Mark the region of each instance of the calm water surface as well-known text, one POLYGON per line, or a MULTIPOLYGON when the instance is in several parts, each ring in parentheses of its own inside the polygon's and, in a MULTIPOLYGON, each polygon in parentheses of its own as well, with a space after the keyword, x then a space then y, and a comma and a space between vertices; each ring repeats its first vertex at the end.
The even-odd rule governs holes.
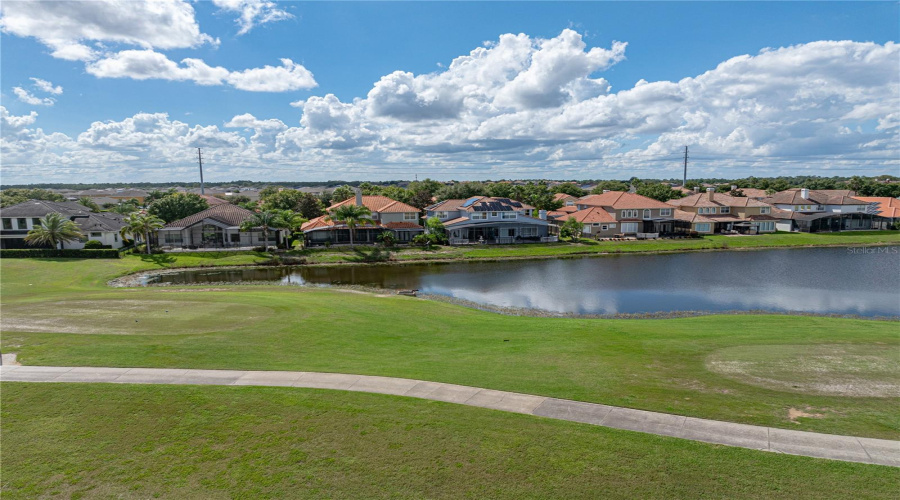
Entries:
POLYGON ((871 316, 900 315, 900 247, 834 248, 694 253, 662 255, 627 255, 591 258, 504 262, 327 267, 267 268, 258 269, 185 271, 155 276, 150 282, 176 284, 271 280, 288 284, 361 285, 392 289, 418 289, 423 293, 443 295, 494 306, 539 309, 558 313, 603 314, 687 311, 769 310, 871 316))

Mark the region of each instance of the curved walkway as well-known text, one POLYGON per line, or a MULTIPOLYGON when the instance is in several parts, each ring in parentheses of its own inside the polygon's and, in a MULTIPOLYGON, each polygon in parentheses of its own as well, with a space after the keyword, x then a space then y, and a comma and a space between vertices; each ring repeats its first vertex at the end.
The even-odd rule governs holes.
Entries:
POLYGON ((311 372, 82 367, 20 366, 0 366, 0 382, 87 382, 104 383, 281 386, 333 389, 405 396, 487 408, 621 429, 765 451, 829 459, 900 467, 900 441, 885 440, 805 432, 701 419, 668 414, 457 385, 399 378, 311 372))

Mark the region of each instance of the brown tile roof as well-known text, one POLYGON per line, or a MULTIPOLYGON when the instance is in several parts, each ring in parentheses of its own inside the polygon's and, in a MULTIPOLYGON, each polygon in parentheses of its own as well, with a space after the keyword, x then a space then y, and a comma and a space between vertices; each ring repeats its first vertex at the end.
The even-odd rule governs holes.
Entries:
MULTIPOLYGON (((331 220, 327 214, 313 219, 305 223, 300 227, 303 232, 320 229, 346 228, 346 224, 340 221, 331 220)), ((375 221, 365 220, 356 225, 357 228, 373 228, 402 229, 424 229, 422 226, 411 222, 393 222, 382 224, 375 221)))
POLYGON ((671 208, 671 206, 665 203, 633 193, 617 191, 610 191, 605 193, 588 195, 577 200, 575 204, 579 205, 599 207, 611 207, 615 209, 634 209, 671 208))
POLYGON ((212 219, 230 226, 239 226, 248 218, 254 214, 251 211, 229 203, 211 206, 210 208, 177 221, 173 221, 165 226, 166 229, 176 229, 188 227, 206 219, 212 219))
POLYGON ((555 194, 554 195, 554 200, 559 201, 567 202, 568 201, 573 201, 577 200, 577 197, 570 195, 566 193, 557 193, 555 194))
POLYGON ((674 212, 674 218, 677 220, 695 223, 738 222, 748 220, 750 219, 743 219, 732 214, 702 215, 677 209, 674 212))
POLYGON ((793 188, 776 193, 770 197, 763 199, 762 201, 771 205, 778 204, 794 205, 805 204, 838 205, 859 205, 867 203, 857 199, 852 196, 856 192, 849 190, 809 190, 808 198, 804 199, 801 195, 801 188, 793 188))
POLYGON ((866 203, 875 204, 875 210, 880 217, 893 218, 900 218, 900 199, 887 197, 864 197, 856 196, 855 198, 866 203))
POLYGON ((565 219, 568 220, 569 217, 574 217, 578 222, 585 223, 600 223, 604 222, 611 223, 615 223, 616 219, 604 209, 599 207, 591 207, 586 209, 569 214, 565 219))
MULTIPOLYGON (((412 206, 392 199, 384 196, 376 195, 371 196, 362 196, 362 204, 372 212, 383 213, 418 212, 420 211, 412 206)), ((352 205, 356 203, 356 198, 352 197, 347 200, 334 204, 327 209, 329 212, 337 208, 348 204, 352 205)))
POLYGON ((202 198, 207 201, 208 205, 213 206, 228 203, 228 201, 218 198, 214 196, 206 195, 198 195, 202 198))
POLYGON ((735 197, 722 193, 713 193, 713 201, 708 200, 708 193, 698 193, 679 199, 674 199, 667 202, 670 205, 678 207, 717 207, 721 206, 738 207, 764 207, 770 205, 754 199, 746 197, 735 197))

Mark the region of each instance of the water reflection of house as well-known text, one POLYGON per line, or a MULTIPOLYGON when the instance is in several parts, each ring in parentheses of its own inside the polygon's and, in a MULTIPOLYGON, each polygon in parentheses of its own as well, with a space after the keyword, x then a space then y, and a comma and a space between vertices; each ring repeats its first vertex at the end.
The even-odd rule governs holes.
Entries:
POLYGON ((524 203, 506 198, 496 198, 484 196, 476 196, 466 199, 452 199, 443 201, 426 208, 427 217, 437 217, 444 225, 451 244, 479 243, 502 244, 537 242, 555 240, 549 233, 549 224, 546 211, 540 211, 538 218, 530 216, 534 208, 524 203))
MULTIPOLYGON (((393 233, 396 242, 410 242, 414 236, 424 233, 424 228, 418 224, 420 212, 413 206, 382 196, 364 196, 357 192, 356 196, 330 206, 327 210, 329 214, 344 205, 354 204, 368 208, 371 215, 357 224, 353 234, 353 243, 368 244, 378 243, 378 236, 387 231, 393 233)), ((305 235, 306 246, 314 246, 328 244, 341 244, 350 243, 350 230, 343 221, 335 220, 329 215, 323 215, 307 222, 301 228, 305 235)))
POLYGON ((201 248, 213 248, 267 246, 273 246, 281 241, 281 230, 270 229, 268 233, 268 243, 264 238, 264 233, 259 227, 249 231, 241 231, 240 226, 253 215, 252 211, 227 203, 221 203, 198 213, 170 223, 158 231, 160 247, 201 248))
POLYGON ((776 193, 762 201, 776 208, 771 215, 778 219, 777 230, 809 232, 855 230, 872 229, 874 215, 868 212, 869 203, 855 198, 855 192, 848 190, 812 190, 804 188, 795 188, 776 193))
POLYGON ((706 193, 698 193, 679 199, 669 200, 667 203, 675 208, 676 229, 685 232, 691 231, 704 234, 734 232, 744 234, 755 234, 776 231, 776 219, 771 215, 772 206, 752 198, 732 196, 724 193, 716 193, 714 188, 708 188, 706 193))

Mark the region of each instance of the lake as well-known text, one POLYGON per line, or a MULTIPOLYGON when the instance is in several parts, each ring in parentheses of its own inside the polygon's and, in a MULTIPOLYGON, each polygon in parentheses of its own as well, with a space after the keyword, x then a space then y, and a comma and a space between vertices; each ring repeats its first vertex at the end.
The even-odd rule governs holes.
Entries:
POLYGON ((725 311, 758 310, 870 316, 900 316, 900 247, 786 249, 750 251, 703 252, 657 255, 620 255, 588 258, 468 263, 311 267, 275 267, 223 270, 193 270, 158 274, 147 279, 149 283, 189 284, 248 281, 275 281, 286 284, 309 285, 358 285, 390 289, 417 289, 422 293, 441 295, 492 306, 536 309, 557 313, 596 315, 685 311, 725 311))

